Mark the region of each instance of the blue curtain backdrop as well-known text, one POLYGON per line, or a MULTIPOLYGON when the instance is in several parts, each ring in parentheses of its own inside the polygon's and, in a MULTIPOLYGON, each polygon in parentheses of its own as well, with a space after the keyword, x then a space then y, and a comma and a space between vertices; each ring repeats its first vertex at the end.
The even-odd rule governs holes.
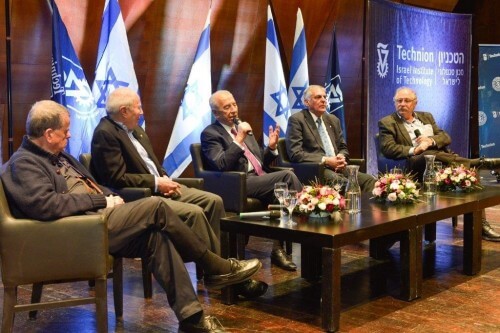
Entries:
POLYGON ((500 157, 500 62, 500 45, 479 45, 478 83, 478 107, 479 129, 479 150, 481 156, 492 157, 500 157))
POLYGON ((394 112, 395 108, 392 100, 396 89, 401 86, 407 86, 417 91, 418 101, 416 111, 427 111, 433 114, 438 125, 449 133, 452 138, 451 149, 462 156, 468 156, 469 148, 468 134, 471 37, 471 15, 445 13, 408 6, 381 0, 369 0, 368 21, 367 31, 368 37, 368 103, 367 162, 368 174, 378 174, 374 137, 378 130, 378 120, 394 112))

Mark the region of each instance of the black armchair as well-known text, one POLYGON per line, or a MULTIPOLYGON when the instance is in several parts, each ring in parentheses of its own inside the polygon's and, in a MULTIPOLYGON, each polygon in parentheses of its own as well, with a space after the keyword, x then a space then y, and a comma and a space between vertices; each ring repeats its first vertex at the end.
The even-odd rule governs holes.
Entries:
POLYGON ((374 137, 377 156, 377 167, 379 172, 384 172, 389 171, 395 168, 400 169, 404 171, 408 171, 408 159, 403 159, 399 160, 389 159, 383 155, 380 148, 379 133, 377 133, 374 137))
MULTIPOLYGON (((314 162, 307 162, 297 163, 291 162, 287 153, 286 147, 286 143, 284 138, 280 138, 278 141, 278 150, 279 154, 278 159, 278 165, 282 167, 287 167, 293 169, 296 175, 303 184, 309 184, 317 179, 320 183, 324 183, 324 173, 325 167, 323 164, 314 162)), ((365 170, 365 159, 350 159, 350 164, 359 165, 360 167, 360 172, 365 170)))
POLYGON ((223 172, 206 170, 203 164, 201 149, 201 144, 195 143, 190 145, 190 150, 192 158, 195 176, 204 179, 204 189, 220 196, 223 200, 226 211, 238 213, 252 211, 257 211, 266 209, 259 199, 247 197, 246 192, 246 174, 243 172, 229 171, 231 172, 223 172))

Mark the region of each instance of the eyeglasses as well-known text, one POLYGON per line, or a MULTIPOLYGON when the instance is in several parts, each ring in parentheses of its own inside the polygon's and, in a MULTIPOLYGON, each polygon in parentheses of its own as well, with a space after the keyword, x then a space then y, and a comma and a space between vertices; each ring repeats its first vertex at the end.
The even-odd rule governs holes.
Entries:
POLYGON ((408 98, 400 98, 398 99, 394 99, 394 102, 398 104, 407 103, 407 104, 412 102, 415 101, 415 98, 412 99, 408 98))

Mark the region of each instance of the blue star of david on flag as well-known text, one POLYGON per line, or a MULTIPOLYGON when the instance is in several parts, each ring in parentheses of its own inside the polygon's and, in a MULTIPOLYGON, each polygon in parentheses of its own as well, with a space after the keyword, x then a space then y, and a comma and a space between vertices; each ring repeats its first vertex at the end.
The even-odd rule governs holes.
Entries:
POLYGON ((301 110, 306 108, 303 102, 303 95, 305 90, 308 86, 308 83, 307 83, 303 85, 305 86, 299 87, 294 87, 292 86, 290 87, 292 90, 294 98, 295 99, 291 108, 291 109, 296 110, 301 110))
POLYGON ((200 95, 198 81, 196 81, 191 84, 188 84, 185 90, 185 94, 183 99, 181 109, 182 107, 182 112, 184 120, 191 116, 195 114, 197 109, 203 102, 203 96, 200 95))
POLYGON ((271 98, 277 103, 275 115, 277 117, 283 115, 287 118, 288 118, 290 109, 287 98, 287 93, 285 87, 282 85, 280 85, 280 90, 276 92, 271 94, 271 98))
MULTIPOLYGON (((99 112, 102 116, 106 115, 105 105, 108 95, 115 89, 119 87, 128 87, 139 93, 139 88, 129 47, 127 34, 120 7, 118 0, 106 0, 104 7, 102 18, 102 26, 98 49, 97 62, 94 83, 92 89, 97 105, 99 112)), ((144 127, 144 119, 141 117, 138 124, 144 127)))
POLYGON ((112 67, 110 67, 106 74, 106 80, 95 80, 99 92, 99 96, 96 102, 98 108, 105 108, 105 104, 107 99, 108 93, 108 89, 113 90, 120 87, 128 87, 129 83, 125 81, 121 81, 117 79, 115 75, 112 67))

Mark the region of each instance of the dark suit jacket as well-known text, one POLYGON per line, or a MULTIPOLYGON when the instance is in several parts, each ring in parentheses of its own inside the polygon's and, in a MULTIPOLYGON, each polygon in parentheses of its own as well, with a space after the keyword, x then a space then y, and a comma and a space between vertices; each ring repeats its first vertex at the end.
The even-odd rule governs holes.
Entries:
MULTIPOLYGON (((321 158, 326 154, 316 125, 309 110, 302 110, 289 117, 286 134, 286 143, 287 151, 290 161, 297 163, 306 162, 321 162, 321 158)), ((341 154, 345 156, 347 163, 349 160, 349 155, 348 148, 342 133, 340 121, 336 116, 326 113, 324 113, 322 117, 329 136, 335 150, 335 154, 341 154)))
MULTIPOLYGON (((108 117, 103 117, 94 132, 91 148, 92 161, 91 170, 101 184, 116 188, 131 187, 143 187, 155 190, 155 180, 154 175, 152 175, 129 138, 127 133, 123 128, 108 117)), ((134 137, 142 144, 158 170, 160 175, 166 175, 166 173, 157 159, 155 155, 149 139, 144 130, 140 127, 136 127, 133 132, 134 137)))
MULTIPOLYGON (((413 145, 411 139, 402 119, 401 119, 396 112, 383 118, 378 122, 379 130, 379 143, 382 154, 386 157, 392 159, 404 159, 409 157, 409 150, 413 145)), ((447 147, 451 142, 451 138, 445 131, 438 127, 431 113, 425 112, 415 112, 418 119, 424 124, 431 124, 434 134, 433 138, 437 146, 431 148, 431 150, 449 152, 447 147)))
MULTIPOLYGON (((248 168, 248 161, 244 155, 244 151, 236 144, 231 136, 220 123, 217 121, 205 128, 201 134, 201 148, 205 166, 210 170, 217 171, 240 171, 247 172, 248 168)), ((260 148, 254 136, 247 135, 244 142, 248 148, 256 157, 262 165, 264 170, 269 171, 267 166, 277 157, 267 147, 263 152, 260 148)))

